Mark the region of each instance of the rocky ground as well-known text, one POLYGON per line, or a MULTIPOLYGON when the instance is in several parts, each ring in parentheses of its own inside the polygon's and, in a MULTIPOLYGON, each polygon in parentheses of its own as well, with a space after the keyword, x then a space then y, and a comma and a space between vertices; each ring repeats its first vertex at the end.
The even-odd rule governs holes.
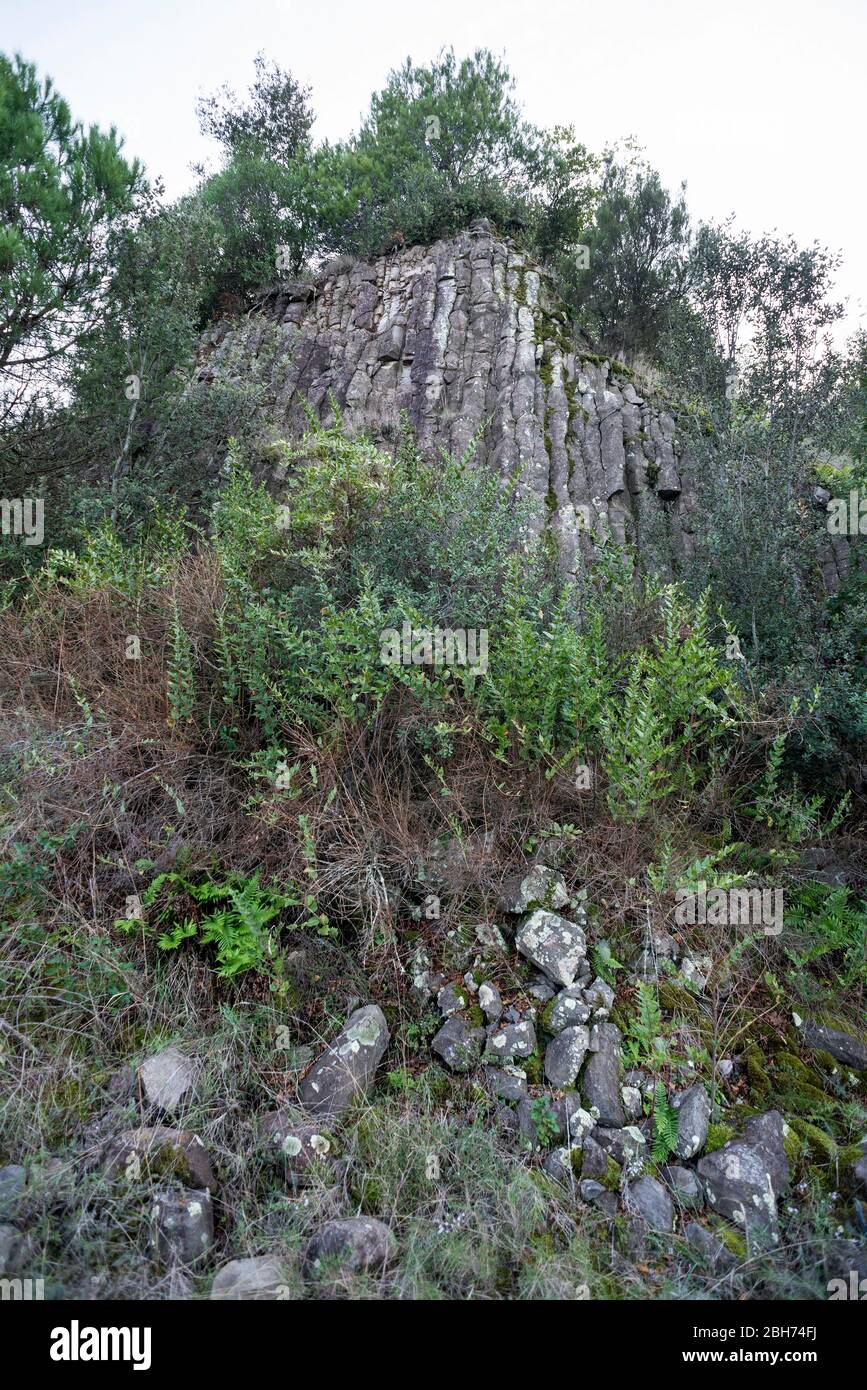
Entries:
MULTIPOLYGON (((757 1058, 754 1045, 707 1057, 684 1003, 699 1017, 711 998, 714 962, 657 930, 611 983, 592 966, 612 959, 607 948, 589 947, 588 904, 556 868, 537 863, 506 883, 498 918, 465 934, 419 929, 403 967, 410 1013, 357 1001, 322 1051, 290 1040, 285 1084, 270 1107, 222 1056, 226 1027, 205 1043, 167 1046, 96 1081, 97 1103, 66 1105, 81 1115, 61 1153, 35 1150, 0 1169, 0 1259, 4 1277, 46 1277, 54 1295, 244 1299, 325 1296, 566 1298, 648 1296, 647 1283, 672 1297, 817 1296, 828 1279, 867 1274, 863 1203, 867 1200, 867 1137, 845 1145, 799 1114, 795 1096, 781 1084, 787 1054, 757 1058), (774 1292, 774 1266, 787 1268, 788 1287, 774 1292), (677 1017, 647 1005, 661 998, 677 1005, 677 1017)), ((861 1039, 800 1018, 789 1029, 799 1083, 850 1103, 862 1093, 867 1051, 861 1039)))

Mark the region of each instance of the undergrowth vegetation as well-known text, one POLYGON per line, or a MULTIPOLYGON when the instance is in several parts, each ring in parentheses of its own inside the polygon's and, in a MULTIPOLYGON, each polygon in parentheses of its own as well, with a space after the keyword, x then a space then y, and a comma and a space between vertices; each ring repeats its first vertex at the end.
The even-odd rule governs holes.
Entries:
MULTIPOLYGON (((238 443, 207 525, 157 513, 131 544, 104 521, 77 551, 50 550, 29 583, 8 584, 0 617, 3 727, 0 890, 4 1101, 0 1115, 0 1156, 32 1155, 31 1229, 43 1239, 43 1270, 58 1288, 86 1289, 96 1263, 113 1291, 137 1289, 140 1209, 107 1188, 94 1162, 106 1127, 133 1123, 130 1064, 161 1044, 209 1036, 206 1082, 182 1120, 202 1135, 224 1173, 225 1253, 255 1253, 267 1238, 295 1251, 336 1199, 329 1187, 287 1204, 258 1160, 240 1116, 256 1097, 289 1098, 305 1058, 372 989, 395 1036, 388 1074, 340 1150, 345 1200, 392 1223, 405 1254, 385 1284, 360 1277, 345 1290, 354 1296, 556 1298, 579 1286, 595 1297, 666 1296, 816 1296, 843 1226, 831 1216, 842 1163, 865 1126, 860 1093, 823 1058, 802 1062, 790 1004, 857 1029, 865 990, 863 866, 836 887, 814 874, 829 857, 855 863, 857 806, 798 786, 784 758, 797 710, 754 692, 744 663, 726 656, 727 623, 708 598, 644 576, 610 543, 593 569, 564 580, 519 493, 460 460, 424 461, 407 433, 392 457, 334 426, 282 449, 287 484, 276 499, 256 483, 238 443), (658 1248, 640 1277, 624 1246, 610 1247, 592 1210, 577 1225, 561 1189, 509 1147, 487 1093, 430 1065, 428 1049, 438 1018, 408 987, 419 950, 455 971, 481 923, 496 922, 503 880, 529 856, 552 858, 585 887, 595 970, 616 985, 627 1062, 657 1078, 648 1104, 655 1167, 669 1161, 678 1133, 665 1085, 688 1070, 721 1096, 717 1058, 744 1053, 747 1073, 729 1085, 728 1104, 790 1106, 795 1177, 811 1191, 810 1222, 793 1206, 784 1261, 751 1254, 742 1275, 713 1272, 687 1247, 658 1248), (689 949, 714 957, 704 991, 661 966, 657 982, 630 984, 624 963, 670 926, 676 892, 771 881, 788 885, 785 934, 689 927, 689 949), (487 631, 487 663, 435 664, 423 634, 436 627, 487 631), (384 633, 410 629, 409 662, 384 658, 384 633)), ((482 949, 489 973, 512 998, 527 992, 525 968, 482 949)), ((556 1124, 540 1100, 533 1123, 543 1155, 555 1144, 556 1124)), ((717 1108, 709 1147, 731 1135, 717 1108)), ((153 1275, 149 1296, 171 1296, 170 1280, 153 1275)))

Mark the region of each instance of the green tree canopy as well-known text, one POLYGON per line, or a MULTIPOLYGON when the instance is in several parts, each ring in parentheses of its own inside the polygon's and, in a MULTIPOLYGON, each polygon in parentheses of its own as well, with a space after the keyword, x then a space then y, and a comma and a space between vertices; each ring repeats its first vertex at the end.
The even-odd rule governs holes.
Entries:
POLYGON ((32 64, 0 54, 0 369, 4 377, 0 407, 5 417, 25 407, 45 375, 59 367, 76 341, 98 317, 105 285, 111 269, 108 248, 112 229, 129 213, 143 177, 138 162, 127 163, 121 152, 122 144, 114 129, 102 134, 94 125, 86 132, 47 78, 40 80, 32 64))

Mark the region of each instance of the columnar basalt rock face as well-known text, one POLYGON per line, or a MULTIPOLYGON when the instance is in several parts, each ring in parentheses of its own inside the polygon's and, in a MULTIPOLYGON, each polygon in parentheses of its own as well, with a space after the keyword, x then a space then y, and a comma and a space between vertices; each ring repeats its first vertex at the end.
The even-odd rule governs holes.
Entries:
POLYGON ((566 568, 592 544, 586 529, 640 541, 642 507, 664 508, 676 550, 690 549, 690 462, 674 416, 644 397, 626 369, 576 350, 548 275, 480 221, 460 236, 428 246, 413 246, 370 262, 340 260, 314 283, 280 285, 241 324, 219 323, 202 340, 198 381, 249 370, 267 385, 274 428, 293 440, 305 430, 305 401, 323 422, 330 418, 332 394, 350 433, 363 433, 389 448, 406 413, 424 450, 462 455, 476 439, 474 465, 491 468, 535 499, 535 526, 547 523, 557 535, 566 568))

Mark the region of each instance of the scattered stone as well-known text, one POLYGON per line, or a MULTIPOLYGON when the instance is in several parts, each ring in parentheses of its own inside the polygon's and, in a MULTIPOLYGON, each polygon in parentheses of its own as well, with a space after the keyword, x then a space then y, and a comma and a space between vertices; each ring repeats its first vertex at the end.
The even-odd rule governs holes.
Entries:
POLYGON ((519 952, 525 956, 556 984, 566 987, 572 985, 580 960, 586 955, 586 941, 584 933, 580 927, 553 913, 539 909, 525 921, 516 934, 516 944, 519 952))
POLYGON ((545 1053, 544 1065, 545 1075, 552 1085, 561 1090, 574 1085, 588 1050, 590 1038, 588 1027, 580 1025, 565 1027, 549 1044, 545 1053))
POLYGON ((383 1271, 396 1256, 397 1242, 391 1230, 380 1220, 369 1217, 357 1217, 326 1222, 314 1235, 308 1244, 304 1257, 304 1272, 307 1278, 315 1278, 328 1273, 343 1275, 369 1271, 383 1271))
POLYGON ((536 1049, 536 1035, 533 1023, 523 1019, 520 1023, 502 1025, 494 1024, 488 1031, 485 1060, 504 1061, 530 1057, 536 1049))
POLYGON ((629 1184, 626 1190, 626 1206, 637 1211, 651 1229, 662 1232, 671 1232, 674 1228, 674 1206, 670 1196, 659 1181, 648 1175, 644 1175, 629 1184))
POLYGON ((543 864, 537 864, 526 874, 513 876, 505 882, 502 899, 503 910, 512 914, 521 914, 540 907, 555 912, 569 903, 569 895, 562 875, 543 864))
POLYGON ((678 1136, 674 1152, 680 1159, 689 1159, 699 1154, 706 1144, 712 1106, 705 1087, 699 1083, 675 1094, 671 1097, 671 1104, 678 1116, 678 1136))
POLYGON ((506 955, 508 949, 505 937, 496 924, 483 923, 476 926, 475 933, 476 939, 481 947, 506 955))
POLYGON ((581 1172, 583 1178, 594 1179, 602 1179, 608 1174, 608 1155, 595 1138, 596 1130, 591 1134, 587 1134, 582 1147, 583 1155, 581 1172))
POLYGON ((13 1211, 24 1191, 26 1183, 26 1172, 24 1166, 13 1164, 0 1167, 0 1214, 8 1214, 13 1211))
POLYGON ((596 1128, 596 1120, 588 1111, 582 1108, 580 1095, 576 1092, 568 1092, 554 1103, 554 1111, 558 1127, 558 1137, 563 1139, 571 1148, 582 1148, 587 1137, 596 1128))
POLYGON ((230 1261, 220 1268, 214 1278, 210 1292, 210 1300, 215 1301, 241 1300, 246 1301, 284 1299, 288 1293, 285 1267, 278 1257, 271 1255, 262 1256, 230 1261))
POLYGON ((154 1107, 173 1115, 193 1090, 197 1071, 197 1063, 178 1049, 171 1047, 145 1060, 138 1069, 138 1077, 145 1105, 154 1107))
POLYGON ((629 970, 636 980, 647 984, 656 983, 660 978, 662 972, 659 958, 648 948, 642 948, 630 961, 629 970))
POLYGON ((594 1179, 582 1179, 579 1186, 579 1191, 583 1200, 589 1203, 593 1203, 606 1193, 607 1190, 603 1184, 594 1179))
POLYGON ((863 1040, 807 1019, 802 1026, 802 1037, 807 1048, 814 1051, 826 1051, 842 1065, 857 1071, 867 1071, 867 1044, 863 1040))
POLYGON ((636 1126, 630 1126, 619 1129, 614 1129, 597 1126, 593 1135, 594 1141, 620 1165, 633 1165, 637 1159, 643 1162, 647 1149, 647 1142, 644 1134, 636 1126))
POLYGON ((318 1059, 301 1083, 299 1093, 302 1103, 314 1114, 336 1116, 346 1109, 356 1097, 363 1097, 372 1086, 377 1068, 386 1051, 390 1036, 384 1015, 377 1005, 367 1005, 355 1011, 324 1054, 318 1059))
POLYGON ((579 1185, 579 1194, 584 1201, 602 1211, 610 1220, 617 1216, 619 1202, 618 1194, 607 1189, 603 1184, 591 1179, 584 1179, 579 1185))
POLYGON ((778 1196, 787 1188, 789 1179, 789 1166, 784 1143, 788 1128, 778 1111, 769 1111, 762 1114, 753 1116, 746 1120, 743 1130, 743 1139, 754 1147, 761 1150, 775 1190, 778 1196))
POLYGON ((218 1186, 207 1151, 200 1137, 188 1130, 176 1130, 162 1125, 125 1131, 109 1142, 106 1153, 105 1172, 108 1177, 124 1177, 131 1183, 150 1178, 175 1178, 186 1186, 216 1191, 218 1186))
POLYGON ((479 986, 471 969, 464 974, 463 981, 464 984, 471 994, 475 995, 478 991, 479 986))
POLYGON ((529 988, 527 992, 533 998, 543 1005, 548 1003, 555 996, 556 991, 550 983, 540 976, 529 988))
POLYGON ((483 982, 479 988, 478 993, 478 1003, 489 1023, 496 1023, 502 1015, 503 1009, 502 1000, 498 988, 491 982, 483 982))
POLYGON ((0 1223, 0 1277, 7 1278, 20 1274, 26 1265, 30 1254, 30 1243, 27 1236, 11 1223, 0 1223))
POLYGON ((294 1186, 301 1187, 316 1179, 323 1179, 329 1175, 329 1161, 333 1147, 331 1137, 323 1133, 320 1126, 290 1109, 268 1113, 259 1121, 259 1136, 262 1153, 267 1160, 281 1167, 288 1181, 294 1186))
POLYGON ((621 1088, 621 1097, 626 1117, 632 1120, 637 1120, 641 1118, 643 1111, 643 1103, 641 1090, 637 1087, 624 1084, 621 1088))
POLYGON ((132 1098, 135 1092, 136 1080, 136 1074, 132 1067, 124 1066, 109 1076, 106 1085, 106 1091, 113 1101, 121 1104, 126 1102, 132 1098))
POLYGON ((574 985, 559 993, 545 1017, 545 1025, 549 1033, 556 1035, 569 1026, 588 1023, 591 1016, 591 1008, 583 1001, 583 989, 578 985, 574 985))
POLYGON ((557 1181, 571 1185, 575 1183, 575 1172, 572 1162, 572 1150, 565 1146, 553 1150, 545 1159, 542 1165, 544 1171, 557 1181))
POLYGON ((489 1066, 484 1069, 484 1079, 487 1086, 494 1095, 506 1101, 518 1101, 527 1096, 528 1090, 526 1075, 517 1069, 507 1066, 489 1066))
POLYGON ((631 1069, 624 1075, 624 1085, 638 1090, 644 1098, 650 1098, 655 1094, 656 1079, 640 1069, 631 1069))
POLYGON ((471 1070, 479 1062, 483 1046, 486 1040, 484 1029, 472 1027, 461 1015, 454 1015, 446 1021, 431 1043, 432 1050, 438 1055, 449 1069, 454 1072, 465 1072, 471 1070))
POLYGON ((699 1161, 697 1171, 705 1187, 708 1202, 717 1212, 756 1234, 764 1227, 774 1237, 777 1225, 777 1198, 788 1182, 788 1162, 785 1154, 783 1121, 778 1112, 772 1111, 749 1121, 743 1138, 730 1141, 699 1161))
POLYGON ((697 990, 702 993, 706 988, 713 966, 713 961, 711 956, 703 954, 692 956, 684 956, 680 965, 680 972, 683 978, 697 990))
POLYGON ((443 1017, 448 1018, 466 1008, 468 1003, 468 992, 451 984, 447 984, 438 991, 437 1003, 443 1017))
POLYGON ((624 1126, 625 1116, 620 1092, 621 1084, 621 1035, 619 1029, 613 1024, 606 1022, 594 1025, 590 1040, 590 1054, 584 1071, 583 1090, 586 1104, 597 1111, 600 1124, 618 1130, 624 1126))
POLYGON ((286 1070, 292 1072, 301 1072, 306 1070, 315 1058, 315 1049, 309 1043, 304 1045, 292 1046, 287 1053, 284 1064, 286 1070))
POLYGON ((613 1006, 615 999, 615 993, 613 988, 599 977, 596 977, 590 986, 584 990, 584 1001, 592 1010, 603 1009, 609 1011, 613 1006))
POLYGON ((704 1206, 704 1193, 702 1185, 695 1172, 691 1169, 676 1165, 671 1165, 662 1169, 661 1175, 672 1192, 677 1203, 682 1207, 697 1210, 704 1206))
POLYGON ((213 1209, 209 1190, 162 1190, 155 1195, 152 1211, 152 1243, 158 1257, 166 1263, 177 1262, 184 1265, 194 1265, 206 1256, 212 1247, 214 1236, 213 1209))
MULTIPOLYGON (((537 1151, 541 1146, 536 1118, 539 1111, 539 1097, 531 1100, 528 1096, 521 1099, 518 1104, 516 1113, 517 1117, 518 1130, 524 1150, 531 1152, 537 1151)), ((552 1117, 552 1123, 556 1124, 556 1115, 549 1099, 547 1107, 552 1117)))
POLYGON ((736 1258, 723 1242, 710 1231, 696 1222, 690 1222, 683 1227, 683 1235, 689 1245, 714 1272, 723 1272, 732 1268, 737 1264, 736 1258))

